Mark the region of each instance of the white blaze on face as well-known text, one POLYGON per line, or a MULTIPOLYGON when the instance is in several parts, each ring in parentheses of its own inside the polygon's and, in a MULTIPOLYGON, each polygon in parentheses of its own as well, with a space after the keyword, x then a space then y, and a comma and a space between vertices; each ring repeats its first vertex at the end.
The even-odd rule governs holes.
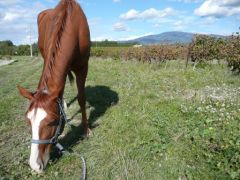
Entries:
MULTIPOLYGON (((32 139, 39 140, 39 129, 41 122, 45 117, 46 119, 47 114, 45 110, 41 108, 36 108, 38 109, 34 109, 27 114, 27 118, 30 119, 32 128, 32 139)), ((39 145, 37 144, 32 143, 31 146, 31 153, 29 163, 32 169, 38 172, 41 172, 46 164, 46 161, 47 163, 49 157, 48 153, 45 153, 44 158, 43 163, 39 158, 39 148, 38 150, 39 145)))

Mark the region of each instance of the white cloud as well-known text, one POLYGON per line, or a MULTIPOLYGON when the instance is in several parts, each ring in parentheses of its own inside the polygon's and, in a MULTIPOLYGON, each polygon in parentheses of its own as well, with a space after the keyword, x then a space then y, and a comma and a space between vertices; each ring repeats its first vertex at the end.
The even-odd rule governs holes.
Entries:
POLYGON ((21 17, 22 16, 18 13, 8 12, 4 15, 3 20, 4 21, 10 22, 16 19, 21 17))
POLYGON ((181 16, 183 17, 178 17, 180 18, 172 23, 174 31, 175 30, 184 30, 188 29, 188 27, 194 26, 198 26, 196 25, 200 22, 198 21, 197 21, 195 17, 191 16, 181 16))
POLYGON ((17 4, 23 1, 21 0, 0 0, 0 5, 5 6, 7 6, 17 4))
POLYGON ((240 6, 240 1, 238 0, 223 0, 221 1, 222 5, 227 6, 240 6))
POLYGON ((114 40, 112 37, 108 36, 97 36, 99 37, 91 38, 91 41, 102 41, 107 40, 111 41, 114 40))
POLYGON ((113 26, 113 30, 116 31, 126 31, 129 29, 125 26, 126 25, 121 22, 117 22, 119 23, 115 23, 113 26))
POLYGON ((199 16, 204 16, 202 17, 210 16, 219 18, 222 17, 235 15, 239 15, 240 13, 240 1, 238 0, 206 0, 199 8, 195 9, 194 13, 199 16))
POLYGON ((139 12, 137 10, 133 9, 132 9, 127 12, 128 13, 122 14, 120 16, 120 18, 126 20, 130 20, 137 19, 139 16, 139 12))
POLYGON ((132 20, 141 19, 145 20, 147 19, 162 18, 168 16, 172 16, 177 14, 177 11, 169 7, 162 10, 158 10, 154 8, 150 8, 145 10, 141 12, 138 11, 134 9, 132 9, 125 13, 120 15, 120 18, 124 20, 132 20))
POLYGON ((214 17, 206 17, 203 21, 202 23, 201 21, 201 25, 205 26, 214 25, 212 24, 216 23, 217 19, 214 17))
POLYGON ((0 19, 0 23, 8 23, 13 22, 22 23, 26 23, 26 21, 30 21, 35 22, 37 21, 37 16, 41 9, 44 9, 44 6, 40 3, 35 3, 32 8, 23 7, 18 5, 11 7, 13 6, 9 6, 9 8, 5 8, 2 12, 2 18, 0 19), (20 20, 22 21, 19 21, 20 20))
POLYGON ((113 0, 114 3, 117 3, 121 1, 122 0, 113 0))
POLYGON ((123 37, 117 40, 123 41, 130 40, 131 40, 146 36, 152 35, 155 33, 144 33, 146 34, 136 35, 131 35, 129 36, 123 37))
POLYGON ((16 44, 20 44, 30 42, 26 40, 28 35, 29 37, 29 28, 31 24, 32 41, 37 41, 37 16, 42 10, 47 8, 44 5, 38 1, 32 2, 28 2, 31 3, 27 5, 24 3, 20 3, 24 1, 20 0, 16 0, 4 1, 0 0, 0 27, 1 25, 0 32, 0 40, 4 40, 8 39, 12 40, 16 44))
POLYGON ((174 29, 177 30, 182 30, 183 29, 185 24, 182 20, 179 20, 175 22, 174 25, 174 29))

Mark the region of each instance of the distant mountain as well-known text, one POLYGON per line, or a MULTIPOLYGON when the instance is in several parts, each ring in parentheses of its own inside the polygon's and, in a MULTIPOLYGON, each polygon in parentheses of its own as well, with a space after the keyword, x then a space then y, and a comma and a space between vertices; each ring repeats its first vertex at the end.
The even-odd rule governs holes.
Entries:
MULTIPOLYGON (((165 32, 160 34, 154 35, 150 35, 146 36, 131 40, 126 41, 122 41, 120 42, 127 43, 132 43, 134 42, 145 45, 156 44, 167 44, 184 43, 189 43, 193 40, 191 39, 197 34, 192 33, 176 31, 171 31, 173 32, 165 32)), ((212 34, 210 36, 221 38, 224 38, 224 36, 212 34)))

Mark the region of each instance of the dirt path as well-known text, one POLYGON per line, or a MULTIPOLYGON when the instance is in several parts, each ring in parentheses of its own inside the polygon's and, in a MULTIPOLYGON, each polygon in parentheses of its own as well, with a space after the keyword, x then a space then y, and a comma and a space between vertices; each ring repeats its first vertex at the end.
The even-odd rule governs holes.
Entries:
POLYGON ((0 66, 7 65, 12 63, 16 60, 0 60, 0 66))

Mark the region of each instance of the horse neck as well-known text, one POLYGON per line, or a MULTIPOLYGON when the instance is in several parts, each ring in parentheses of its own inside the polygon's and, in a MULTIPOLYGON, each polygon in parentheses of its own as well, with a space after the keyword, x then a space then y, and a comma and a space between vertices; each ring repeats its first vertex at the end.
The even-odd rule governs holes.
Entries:
POLYGON ((58 96, 58 97, 62 95, 64 90, 65 85, 66 77, 68 73, 71 61, 73 58, 78 41, 77 42, 78 37, 78 33, 76 33, 76 29, 71 22, 69 13, 73 14, 74 10, 73 6, 75 5, 75 1, 61 1, 57 7, 53 11, 57 14, 55 18, 54 23, 52 21, 51 31, 48 29, 51 35, 44 45, 46 45, 45 49, 46 49, 45 53, 44 66, 41 78, 39 84, 38 89, 47 88, 49 92, 54 94, 58 96), (68 35, 71 34, 71 36, 68 35))
POLYGON ((45 61, 44 64, 44 66, 41 78, 39 82, 38 89, 46 89, 50 92, 49 93, 57 97, 61 97, 63 93, 65 85, 66 79, 67 74, 69 65, 68 60, 64 60, 63 58, 58 58, 54 64, 50 72, 49 69, 49 62, 45 61), (60 63, 57 62, 62 62, 60 63))

